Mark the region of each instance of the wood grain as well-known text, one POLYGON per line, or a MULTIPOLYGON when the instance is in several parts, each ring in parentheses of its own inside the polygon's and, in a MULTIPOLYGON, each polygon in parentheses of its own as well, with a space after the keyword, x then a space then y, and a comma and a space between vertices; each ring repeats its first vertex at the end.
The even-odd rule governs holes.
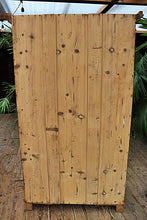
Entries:
POLYGON ((133 65, 135 34, 134 16, 124 15, 111 15, 113 16, 103 15, 103 51, 102 84, 102 91, 101 114, 101 136, 100 153, 99 176, 100 181, 99 184, 99 195, 98 204, 106 204, 111 202, 111 204, 123 204, 124 193, 125 189, 126 174, 127 166, 127 157, 129 145, 129 136, 130 130, 131 114, 133 82, 133 65), (120 31, 124 29, 125 26, 125 30, 122 35, 120 31), (131 28, 129 28, 129 24, 131 24, 131 28), (127 40, 130 39, 130 42, 127 40))
POLYGON ((21 155, 24 173, 25 189, 25 199, 28 203, 45 204, 86 204, 115 205, 124 204, 124 199, 129 142, 131 115, 133 84, 134 47, 135 39, 135 15, 96 15, 47 15, 13 16, 13 23, 14 60, 17 101, 21 155))
POLYGON ((89 15, 88 18, 88 98, 87 102, 88 110, 87 133, 87 160, 86 158, 87 164, 87 186, 86 197, 87 203, 97 204, 98 190, 98 171, 99 159, 100 137, 100 121, 101 115, 100 117, 101 101, 101 79, 102 57, 102 15, 98 16, 89 15))
POLYGON ((6 220, 9 219, 24 220, 41 219, 45 220, 47 219, 51 220, 60 219, 74 219, 76 220, 83 219, 81 220, 92 219, 94 215, 96 220, 106 219, 110 220, 114 219, 121 220, 138 220, 136 219, 147 220, 146 195, 146 183, 145 181, 147 177, 146 154, 146 141, 136 138, 130 140, 130 148, 128 166, 128 170, 126 190, 126 201, 123 213, 116 213, 114 206, 99 206, 77 205, 35 205, 32 211, 25 211, 24 194, 24 186, 22 170, 21 163, 19 143, 18 134, 18 128, 17 123, 15 123, 16 116, 13 114, 9 114, 5 115, 0 115, 0 183, 0 219, 6 220), (97 211, 97 217, 95 216, 97 211))
POLYGON ((58 104, 59 126, 59 135, 60 157, 61 194, 61 203, 85 203, 85 180, 84 178, 86 174, 86 128, 87 106, 87 71, 85 63, 87 59, 86 53, 87 47, 84 45, 87 43, 86 34, 86 29, 87 21, 85 16, 79 15, 78 16, 72 15, 68 16, 60 15, 57 21, 57 51, 59 51, 57 54, 57 62, 58 84, 58 104))
POLYGON ((24 171, 25 191, 25 200, 30 203, 45 203, 49 201, 48 179, 48 175, 46 141, 45 111, 44 92, 44 86, 43 55, 43 40, 42 35, 43 31, 42 20, 43 16, 16 16, 13 20, 14 57, 15 79, 17 99, 17 109, 18 113, 19 129, 21 152, 22 162, 24 171))
POLYGON ((58 111, 57 107, 58 107, 57 86, 57 82, 56 59, 56 34, 57 36, 56 29, 56 16, 50 15, 44 15, 43 18, 43 61, 44 83, 44 91, 45 107, 45 111, 44 113, 46 117, 46 135, 47 155, 48 171, 49 197, 49 201, 51 204, 54 203, 60 203, 60 188, 59 165, 59 156, 58 133, 58 111))

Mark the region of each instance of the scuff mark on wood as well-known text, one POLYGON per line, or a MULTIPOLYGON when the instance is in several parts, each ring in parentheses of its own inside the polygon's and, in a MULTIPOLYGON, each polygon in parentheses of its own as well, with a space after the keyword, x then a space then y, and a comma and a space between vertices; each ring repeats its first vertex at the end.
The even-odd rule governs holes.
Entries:
POLYGON ((56 127, 52 128, 48 128, 47 126, 46 130, 49 131, 53 131, 58 132, 59 129, 56 127))
POLYGON ((60 171, 60 173, 65 173, 65 171, 60 171))
POLYGON ((81 174, 80 175, 85 173, 82 171, 77 171, 77 173, 81 174))
POLYGON ((22 158, 21 161, 26 161, 27 159, 26 158, 22 158))
POLYGON ((15 67, 13 68, 18 69, 20 66, 20 64, 17 64, 13 66, 15 67))
POLYGON ((59 117, 60 116, 63 116, 65 114, 62 112, 58 112, 59 117))
POLYGON ((39 159, 39 154, 32 154, 32 158, 33 157, 37 159, 39 159))

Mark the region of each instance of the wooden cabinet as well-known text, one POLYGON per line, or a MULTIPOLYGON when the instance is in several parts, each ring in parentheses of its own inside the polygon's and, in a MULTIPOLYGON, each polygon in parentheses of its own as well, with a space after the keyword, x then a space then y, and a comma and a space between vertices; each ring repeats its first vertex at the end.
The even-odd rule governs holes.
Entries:
POLYGON ((18 115, 21 152, 25 185, 25 199, 27 203, 52 204, 77 204, 124 205, 124 200, 129 143, 133 87, 134 57, 135 33, 135 19, 134 15, 90 15, 49 15, 13 16, 13 23, 14 59, 18 115))

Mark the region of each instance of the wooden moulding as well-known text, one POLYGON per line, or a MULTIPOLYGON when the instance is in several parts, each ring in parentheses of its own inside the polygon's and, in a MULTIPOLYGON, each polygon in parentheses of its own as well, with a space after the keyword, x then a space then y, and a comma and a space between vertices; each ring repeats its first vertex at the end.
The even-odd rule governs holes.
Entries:
POLYGON ((6 20, 10 23, 12 23, 12 18, 11 14, 5 13, 4 14, 0 14, 0 21, 2 21, 6 20))
MULTIPOLYGON (((147 0, 119 0, 118 3, 119 4, 123 4, 121 5, 126 4, 132 4, 135 5, 133 4, 139 5, 143 5, 147 4, 147 0)), ((113 0, 82 0, 86 2, 87 1, 91 2, 95 2, 105 4, 105 3, 109 3, 113 0)), ((81 0, 76 0, 77 4, 79 2, 80 3, 83 1, 81 0)), ((65 1, 60 1, 63 2, 67 2, 67 0, 63 0, 65 1)), ((71 0, 68 0, 69 3, 71 0)))
POLYGON ((147 31, 141 31, 143 30, 139 31, 136 30, 136 33, 140 34, 147 33, 147 31))
MULTIPOLYGON (((10 23, 12 23, 12 15, 8 13, 3 13, 5 14, 0 14, 0 21, 2 21, 6 20, 10 23)), ((136 15, 136 22, 137 22, 144 16, 143 11, 139 11, 136 15)), ((100 14, 107 6, 108 5, 104 5, 97 13, 98 14, 100 14)))
MULTIPOLYGON (((28 211, 32 211, 33 209, 33 203, 29 203, 25 202, 25 209, 28 211)), ((118 204, 120 205, 116 205, 116 212, 118 212, 122 213, 124 209, 124 205, 122 204, 118 204)))

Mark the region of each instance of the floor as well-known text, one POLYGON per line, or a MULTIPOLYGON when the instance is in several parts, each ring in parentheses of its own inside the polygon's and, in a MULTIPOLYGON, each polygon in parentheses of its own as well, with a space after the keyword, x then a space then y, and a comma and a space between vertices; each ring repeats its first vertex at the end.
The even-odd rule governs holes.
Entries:
POLYGON ((0 220, 64 220, 125 220, 146 220, 147 218, 147 149, 147 143, 145 140, 137 139, 131 139, 130 144, 130 151, 129 156, 128 167, 125 204, 124 213, 115 213, 115 207, 96 206, 78 205, 58 205, 46 206, 38 205, 34 206, 33 211, 26 211, 24 203, 24 187, 22 169, 21 164, 19 143, 18 132, 18 128, 15 114, 8 114, 6 115, 0 115, 0 220))

